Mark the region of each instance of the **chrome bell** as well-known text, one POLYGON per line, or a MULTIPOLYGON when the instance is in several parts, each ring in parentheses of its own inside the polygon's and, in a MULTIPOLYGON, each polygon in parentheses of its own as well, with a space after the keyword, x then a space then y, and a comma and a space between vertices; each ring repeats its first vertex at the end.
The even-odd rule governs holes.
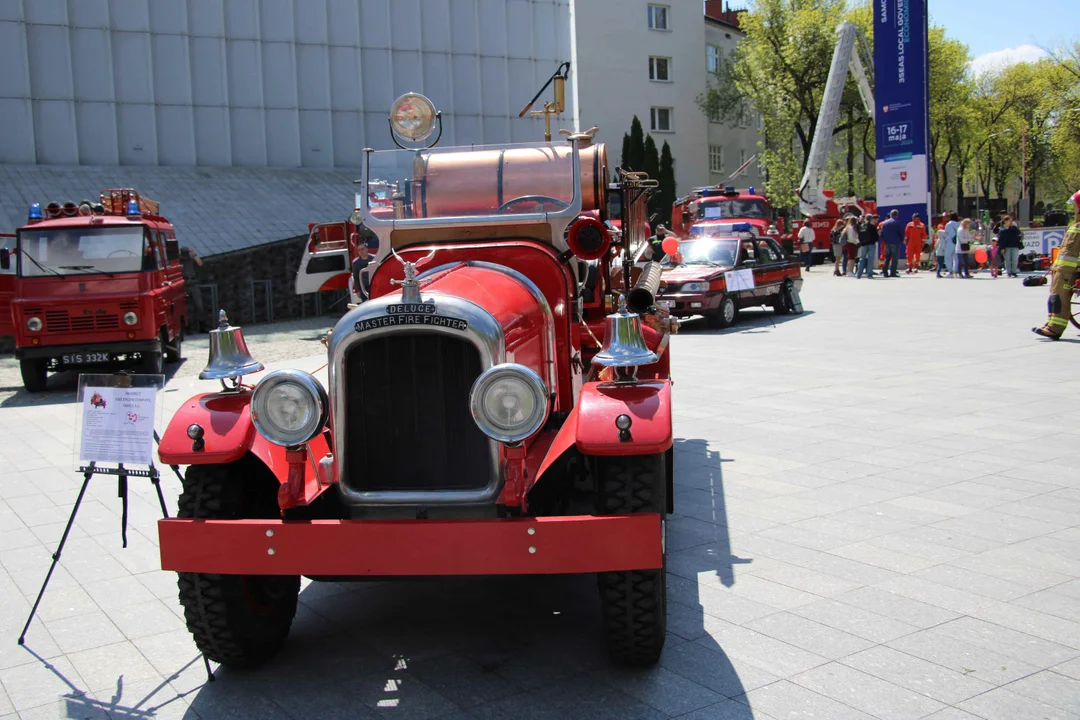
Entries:
POLYGON ((199 375, 199 379, 222 380, 258 372, 264 369, 263 364, 252 357, 248 349, 241 328, 231 326, 223 309, 219 313, 219 327, 209 332, 209 358, 207 366, 199 375))
POLYGON ((621 295, 617 312, 606 317, 604 343, 602 350, 591 361, 601 366, 618 367, 635 367, 658 362, 658 356, 647 348, 642 334, 640 316, 627 310, 625 295, 621 295))

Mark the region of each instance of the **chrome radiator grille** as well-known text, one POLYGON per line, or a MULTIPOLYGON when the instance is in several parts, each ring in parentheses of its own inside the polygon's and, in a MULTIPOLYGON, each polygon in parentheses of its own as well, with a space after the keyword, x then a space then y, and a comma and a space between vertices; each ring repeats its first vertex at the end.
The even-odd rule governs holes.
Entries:
POLYGON ((338 451, 347 455, 348 487, 359 492, 466 490, 487 487, 493 476, 489 441, 480 431, 469 413, 469 390, 482 369, 479 351, 467 340, 446 335, 394 333, 352 345, 345 356, 344 375, 348 439, 338 451))

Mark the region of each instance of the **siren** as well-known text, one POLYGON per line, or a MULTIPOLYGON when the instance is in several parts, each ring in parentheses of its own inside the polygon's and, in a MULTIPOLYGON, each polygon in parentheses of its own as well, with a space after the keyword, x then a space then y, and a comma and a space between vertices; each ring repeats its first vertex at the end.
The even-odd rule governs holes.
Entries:
POLYGON ((751 195, 756 195, 754 186, 750 186, 748 190, 748 194, 751 195))
POLYGON ((611 243, 611 236, 606 226, 598 219, 582 216, 574 220, 569 227, 567 233, 567 244, 573 254, 581 260, 590 261, 600 259, 606 255, 611 243))
POLYGON ((28 221, 38 221, 43 219, 42 209, 40 203, 34 203, 29 206, 28 217, 28 221))
POLYGON ((46 213, 49 218, 55 218, 60 217, 61 213, 61 206, 57 201, 53 201, 48 203, 45 209, 46 213))
POLYGON ((747 222, 740 223, 736 223, 731 226, 732 232, 754 232, 754 228, 752 224, 747 222))
POLYGON ((127 216, 137 216, 141 215, 138 201, 134 199, 129 199, 127 207, 127 216))
POLYGON ((62 212, 64 216, 71 217, 75 217, 78 213, 78 207, 73 201, 68 201, 63 204, 62 208, 62 212))

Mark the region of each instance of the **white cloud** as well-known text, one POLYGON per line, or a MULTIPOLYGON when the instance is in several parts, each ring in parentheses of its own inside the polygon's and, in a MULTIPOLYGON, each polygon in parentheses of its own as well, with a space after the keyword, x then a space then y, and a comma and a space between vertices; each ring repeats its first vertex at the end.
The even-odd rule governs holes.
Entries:
POLYGON ((1015 48, 1008 48, 983 54, 975 58, 970 65, 972 71, 975 75, 979 75, 987 71, 1000 70, 1012 65, 1028 62, 1034 62, 1047 56, 1047 52, 1038 46, 1030 45, 1022 45, 1015 48))

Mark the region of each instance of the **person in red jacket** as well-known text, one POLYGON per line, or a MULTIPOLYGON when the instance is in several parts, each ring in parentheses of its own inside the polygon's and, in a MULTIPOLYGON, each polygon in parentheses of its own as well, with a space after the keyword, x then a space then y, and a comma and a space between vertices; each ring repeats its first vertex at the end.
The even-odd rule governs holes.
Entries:
POLYGON ((927 230, 925 225, 921 222, 919 214, 915 213, 912 217, 912 221, 906 225, 905 232, 907 274, 918 272, 921 254, 927 238, 927 230))

